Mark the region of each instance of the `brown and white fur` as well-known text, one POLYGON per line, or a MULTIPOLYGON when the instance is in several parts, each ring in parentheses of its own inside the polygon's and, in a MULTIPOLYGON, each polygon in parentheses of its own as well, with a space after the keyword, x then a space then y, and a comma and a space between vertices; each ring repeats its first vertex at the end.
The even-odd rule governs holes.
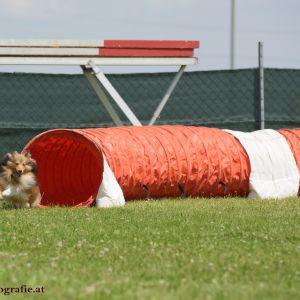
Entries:
POLYGON ((30 153, 21 154, 16 151, 12 153, 7 153, 4 158, 0 167, 0 199, 4 200, 14 207, 17 208, 35 207, 39 205, 41 198, 39 187, 37 182, 36 173, 36 161, 32 159, 30 153))

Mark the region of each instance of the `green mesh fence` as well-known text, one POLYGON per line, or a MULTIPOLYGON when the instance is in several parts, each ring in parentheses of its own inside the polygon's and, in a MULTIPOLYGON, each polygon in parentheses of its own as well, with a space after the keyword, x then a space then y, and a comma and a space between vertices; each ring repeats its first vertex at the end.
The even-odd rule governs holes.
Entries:
MULTIPOLYGON (((113 122, 87 81, 83 75, 26 74, 22 73, 0 73, 0 154, 16 149, 21 150, 26 143, 35 135, 50 128, 77 128, 114 126, 113 122)), ((180 80, 169 101, 155 124, 180 124, 226 128, 235 130, 248 131, 259 129, 259 102, 258 69, 245 69, 243 70, 192 72, 186 72, 180 80)), ((265 108, 266 128, 300 127, 300 70, 270 69, 265 69, 265 108)), ((142 123, 146 125, 150 120, 156 108, 173 78, 175 73, 154 73, 149 74, 128 74, 106 75, 142 123)), ((130 125, 128 120, 111 99, 113 105, 126 125, 130 125)))

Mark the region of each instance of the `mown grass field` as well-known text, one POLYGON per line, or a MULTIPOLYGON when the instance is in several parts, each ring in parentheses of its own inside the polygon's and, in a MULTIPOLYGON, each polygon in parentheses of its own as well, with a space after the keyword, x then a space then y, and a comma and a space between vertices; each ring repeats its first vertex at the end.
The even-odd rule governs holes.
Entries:
MULTIPOLYGON (((23 284, 33 287, 44 286, 44 293, 33 297, 44 299, 241 299, 300 299, 300 199, 272 200, 248 200, 235 198, 208 200, 200 199, 186 200, 142 201, 128 203, 124 208, 104 209, 91 208, 85 209, 70 209, 65 208, 12 210, 0 209, 1 226, 0 231, 0 287, 18 287, 23 284)), ((34 294, 4 296, 2 292, 1 297, 8 299, 30 299, 34 294)))

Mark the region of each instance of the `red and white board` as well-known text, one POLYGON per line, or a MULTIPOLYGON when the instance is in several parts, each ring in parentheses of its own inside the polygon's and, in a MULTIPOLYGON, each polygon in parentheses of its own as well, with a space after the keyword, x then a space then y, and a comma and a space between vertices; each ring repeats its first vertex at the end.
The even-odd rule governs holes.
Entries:
POLYGON ((7 40, 0 40, 0 56, 20 56, 24 57, 29 56, 35 56, 74 57, 127 57, 194 57, 194 49, 199 48, 200 42, 194 40, 190 41, 162 40, 103 40, 92 41, 58 40, 35 40, 29 41, 7 40))

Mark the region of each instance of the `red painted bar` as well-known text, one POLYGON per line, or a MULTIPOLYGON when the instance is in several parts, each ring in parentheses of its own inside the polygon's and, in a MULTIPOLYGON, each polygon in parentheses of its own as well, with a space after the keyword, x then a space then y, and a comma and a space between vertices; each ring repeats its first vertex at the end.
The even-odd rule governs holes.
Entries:
POLYGON ((109 48, 99 48, 99 56, 104 57, 193 57, 194 53, 193 49, 185 49, 181 50, 175 49, 129 49, 109 48))
POLYGON ((199 48, 200 44, 200 42, 195 40, 190 41, 186 40, 187 41, 169 40, 104 40, 104 48, 145 48, 166 49, 188 49, 199 48))

